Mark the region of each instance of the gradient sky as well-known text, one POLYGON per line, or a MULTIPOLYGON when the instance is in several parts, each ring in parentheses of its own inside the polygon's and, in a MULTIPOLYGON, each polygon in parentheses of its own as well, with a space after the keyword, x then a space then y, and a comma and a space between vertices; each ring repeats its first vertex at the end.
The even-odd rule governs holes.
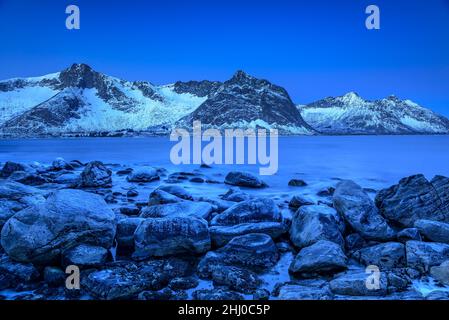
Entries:
POLYGON ((376 99, 392 94, 413 100, 436 111, 449 116, 449 0, 406 1, 402 0, 340 0, 336 1, 264 0, 190 0, 153 1, 149 0, 106 1, 100 0, 0 0, 0 79, 41 75, 61 70, 76 62, 83 62, 104 73, 129 80, 147 80, 157 84, 171 83, 180 80, 227 80, 239 68, 255 76, 267 79, 286 88, 296 103, 307 103, 328 96, 341 95, 350 91, 356 91, 365 98, 376 99), (81 31, 70 31, 65 28, 65 7, 70 4, 78 4, 81 11, 81 31), (381 31, 368 31, 365 27, 365 8, 372 3, 381 8, 381 31))

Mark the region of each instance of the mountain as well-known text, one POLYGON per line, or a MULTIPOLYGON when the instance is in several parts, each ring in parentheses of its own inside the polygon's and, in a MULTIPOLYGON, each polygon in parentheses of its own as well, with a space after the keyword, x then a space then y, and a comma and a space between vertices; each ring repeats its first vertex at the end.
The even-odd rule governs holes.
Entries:
POLYGON ((0 82, 0 132, 7 136, 27 136, 58 135, 71 133, 114 132, 126 130, 139 131, 145 131, 156 127, 170 126, 176 121, 193 111, 205 101, 208 97, 194 94, 195 90, 186 90, 190 87, 180 82, 175 85, 157 86, 147 82, 129 82, 105 75, 95 71, 85 64, 75 64, 61 72, 37 78, 14 79, 0 82))
POLYGON ((266 80, 261 80, 253 77, 242 71, 238 71, 232 78, 213 90, 208 99, 193 112, 182 119, 178 122, 178 126, 191 127, 192 121, 201 121, 203 126, 213 128, 254 128, 258 127, 268 129, 273 128, 277 129, 284 134, 311 134, 315 132, 302 118, 299 112, 284 88, 272 84, 266 80))
POLYGON ((354 92, 338 97, 331 97, 303 106, 297 107, 305 121, 318 131, 324 134, 340 135, 347 134, 449 134, 449 120, 409 100, 402 100, 394 96, 391 96, 381 100, 371 101, 364 99, 354 92))

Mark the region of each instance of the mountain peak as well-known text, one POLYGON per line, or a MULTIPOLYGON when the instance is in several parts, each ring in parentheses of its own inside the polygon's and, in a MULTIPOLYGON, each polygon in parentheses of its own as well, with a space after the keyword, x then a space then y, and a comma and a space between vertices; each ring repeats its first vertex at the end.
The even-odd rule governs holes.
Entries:
POLYGON ((70 67, 62 72, 61 71, 60 78, 61 82, 64 87, 76 87, 84 89, 87 88, 93 88, 98 81, 100 74, 96 72, 88 65, 83 63, 79 64, 75 63, 70 67))
POLYGON ((251 76, 244 71, 242 70, 238 70, 234 75, 232 79, 232 80, 240 82, 248 80, 252 80, 255 79, 255 78, 251 76))
POLYGON ((365 100, 362 98, 361 98, 359 94, 355 92, 350 92, 340 97, 341 101, 345 103, 346 104, 359 104, 364 102, 365 100))

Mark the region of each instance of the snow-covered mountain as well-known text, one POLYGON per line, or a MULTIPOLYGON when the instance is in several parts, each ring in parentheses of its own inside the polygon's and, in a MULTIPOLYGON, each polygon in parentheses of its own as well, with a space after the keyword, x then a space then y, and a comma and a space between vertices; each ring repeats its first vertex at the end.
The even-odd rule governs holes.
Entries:
POLYGON ((444 134, 449 133, 449 120, 446 118, 418 105, 410 100, 401 100, 395 96, 391 96, 381 100, 371 101, 365 100, 356 93, 352 92, 343 96, 337 97, 331 97, 303 106, 297 107, 305 121, 318 131, 324 134, 333 134, 337 135, 344 134, 444 134))
POLYGON ((253 77, 242 71, 238 71, 233 77, 216 88, 205 102, 192 113, 183 118, 178 123, 179 126, 189 127, 195 121, 201 121, 203 126, 215 128, 256 128, 277 129, 284 134, 313 134, 315 132, 302 118, 292 101, 287 91, 283 88, 272 84, 266 80, 261 80, 253 77))
POLYGON ((170 126, 176 121, 192 112, 206 100, 207 96, 197 95, 181 89, 188 86, 180 82, 174 85, 156 86, 146 82, 129 82, 105 75, 95 71, 85 64, 75 64, 62 72, 37 78, 14 79, 0 82, 0 130, 3 135, 12 136, 23 136, 54 135, 71 133, 114 132, 124 130, 144 131, 154 127, 170 126))

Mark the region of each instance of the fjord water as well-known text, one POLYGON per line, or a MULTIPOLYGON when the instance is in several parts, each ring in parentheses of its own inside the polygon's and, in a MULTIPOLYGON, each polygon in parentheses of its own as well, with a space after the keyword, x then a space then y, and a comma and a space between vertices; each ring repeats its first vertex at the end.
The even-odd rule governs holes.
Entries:
MULTIPOLYGON (((351 179, 368 188, 383 188, 395 183, 403 177, 419 173, 425 174, 429 179, 438 174, 449 176, 449 135, 437 136, 300 136, 279 138, 279 170, 276 175, 263 177, 270 186, 270 192, 288 191, 287 182, 293 178, 299 178, 318 186, 339 179, 351 179)), ((171 171, 184 171, 196 169, 199 165, 175 166, 170 162, 170 150, 175 143, 169 141, 169 137, 142 137, 140 138, 86 138, 52 139, 0 140, 0 163, 11 161, 30 163, 35 161, 49 165, 58 156, 70 161, 76 159, 84 162, 98 160, 111 164, 115 163, 133 166, 145 165, 163 167, 171 171)), ((232 170, 240 170, 258 173, 260 167, 252 165, 215 165, 210 172, 218 176, 232 170)))

